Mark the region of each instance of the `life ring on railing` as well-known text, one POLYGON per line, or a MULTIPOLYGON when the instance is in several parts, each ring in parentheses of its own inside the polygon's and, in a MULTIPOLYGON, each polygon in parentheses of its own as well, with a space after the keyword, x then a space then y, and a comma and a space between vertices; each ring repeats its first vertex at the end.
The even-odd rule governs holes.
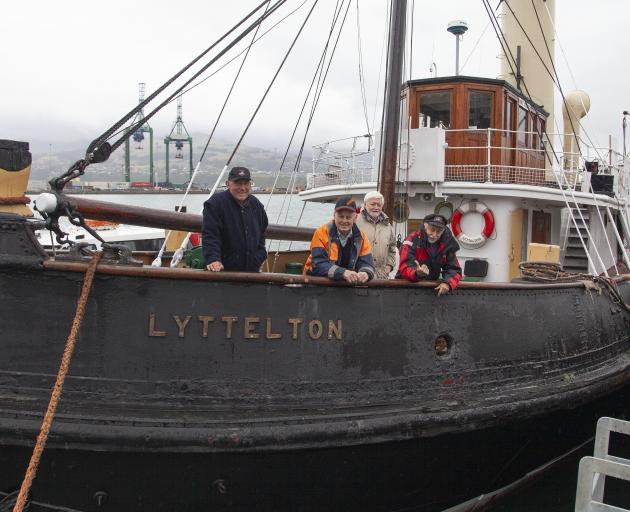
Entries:
POLYGON ((457 208, 454 212, 451 221, 451 229, 453 234, 464 248, 475 249, 484 245, 486 241, 492 234, 494 230, 495 224, 494 216, 491 210, 483 203, 476 201, 469 201, 469 202, 457 208), (482 232, 476 236, 469 235, 463 232, 461 228, 461 220, 463 216, 470 212, 476 212, 481 214, 484 219, 484 226, 482 232))

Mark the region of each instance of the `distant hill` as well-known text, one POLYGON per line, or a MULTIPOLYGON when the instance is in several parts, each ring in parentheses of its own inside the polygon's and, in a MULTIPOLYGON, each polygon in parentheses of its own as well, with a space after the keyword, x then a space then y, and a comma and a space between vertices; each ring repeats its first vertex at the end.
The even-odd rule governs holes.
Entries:
MULTIPOLYGON (((283 153, 262 148, 242 145, 233 160, 232 165, 242 165, 250 168, 257 186, 265 187, 272 184, 282 160, 283 153)), ((64 172, 83 155, 88 142, 83 145, 71 150, 54 151, 55 146, 48 152, 33 153, 31 181, 43 182, 64 172)), ((195 182, 204 185, 212 185, 233 150, 233 144, 225 141, 214 140, 207 149, 195 182)), ((121 145, 110 157, 108 161, 98 164, 92 164, 87 170, 84 181, 123 181, 124 173, 124 150, 121 145)), ((149 181, 149 143, 147 138, 140 146, 132 140, 130 143, 131 181, 149 181)), ((170 147, 169 164, 170 181, 174 183, 182 183, 187 181, 189 177, 188 159, 189 149, 186 143, 183 149, 183 159, 175 159, 175 148, 172 143, 170 147)), ((165 147, 162 136, 154 140, 154 171, 157 181, 165 181, 165 147)), ((296 162, 296 154, 288 156, 278 181, 278 186, 286 186, 296 162)), ((193 135, 193 170, 203 151, 206 141, 203 135, 193 135)), ((301 161, 296 185, 303 185, 306 181, 305 174, 311 171, 310 148, 309 153, 301 161)), ((35 146, 41 148, 42 144, 35 146)))

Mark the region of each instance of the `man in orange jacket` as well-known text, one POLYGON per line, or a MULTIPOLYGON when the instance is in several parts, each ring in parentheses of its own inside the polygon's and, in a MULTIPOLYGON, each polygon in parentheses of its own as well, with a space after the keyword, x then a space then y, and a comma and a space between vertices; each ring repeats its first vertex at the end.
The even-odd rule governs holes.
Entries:
POLYGON ((349 196, 342 196, 336 201, 333 222, 319 227, 315 232, 311 242, 311 253, 305 265, 304 274, 327 277, 338 281, 344 280, 351 283, 365 283, 374 277, 374 268, 370 243, 366 235, 355 223, 357 216, 355 201, 349 196))

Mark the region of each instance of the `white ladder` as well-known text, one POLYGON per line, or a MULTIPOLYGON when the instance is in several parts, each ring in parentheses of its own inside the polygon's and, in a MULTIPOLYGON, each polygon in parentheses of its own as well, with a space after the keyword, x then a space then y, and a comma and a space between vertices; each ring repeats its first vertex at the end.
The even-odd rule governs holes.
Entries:
POLYGON ((610 433, 613 432, 630 435, 630 422, 607 417, 603 417, 598 420, 596 434, 594 456, 583 457, 579 463, 578 481, 576 495, 575 512, 630 512, 628 509, 624 509, 603 503, 606 475, 623 480, 630 481, 630 460, 608 454, 609 447, 610 433))

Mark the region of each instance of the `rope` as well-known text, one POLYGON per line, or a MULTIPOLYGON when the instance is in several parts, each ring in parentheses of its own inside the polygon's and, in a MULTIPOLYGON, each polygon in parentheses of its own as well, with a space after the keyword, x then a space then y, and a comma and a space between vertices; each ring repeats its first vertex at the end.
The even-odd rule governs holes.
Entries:
POLYGON ((26 196, 15 196, 11 197, 0 197, 0 205, 14 205, 27 204, 31 202, 30 198, 26 196))
POLYGON ((530 262, 520 262, 519 267, 523 279, 541 282, 584 282, 585 286, 592 288, 597 288, 601 294, 601 288, 605 289, 608 293, 612 302, 626 311, 630 313, 630 305, 625 302, 619 291, 615 281, 605 276, 594 276, 587 273, 574 273, 563 271, 561 264, 549 262, 532 261, 530 262))
POLYGON ((20 490, 13 512, 23 512, 47 440, 58 403, 60 399, 63 385, 67 374, 77 338, 84 314, 85 308, 96 270, 97 265, 103 253, 100 251, 95 253, 88 266, 80 296, 78 301, 75 315, 63 354, 58 374, 53 389, 48 407, 23 481, 20 490))
POLYGON ((519 267, 523 278, 534 281, 555 282, 565 282, 592 281, 593 275, 586 273, 575 273, 563 271, 560 264, 548 262, 531 262, 520 262, 519 267))

